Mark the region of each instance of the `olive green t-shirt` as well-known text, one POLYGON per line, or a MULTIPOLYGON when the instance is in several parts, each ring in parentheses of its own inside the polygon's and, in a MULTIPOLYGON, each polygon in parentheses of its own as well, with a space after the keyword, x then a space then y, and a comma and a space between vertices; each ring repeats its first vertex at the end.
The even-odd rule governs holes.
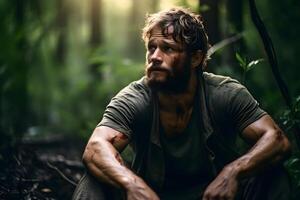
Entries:
MULTIPOLYGON (((260 108, 258 102, 256 101, 245 87, 235 80, 225 76, 216 75, 204 72, 203 74, 205 82, 206 82, 209 95, 209 106, 215 111, 213 116, 216 122, 224 129, 233 128, 237 131, 240 132, 247 126, 258 119, 266 113, 260 108)), ((150 89, 145 82, 145 77, 143 77, 139 80, 131 83, 120 91, 117 95, 112 98, 105 111, 102 119, 97 126, 107 126, 121 132, 130 138, 143 133, 135 132, 136 127, 149 127, 150 122, 149 118, 153 109, 151 102, 152 94, 150 89)))
MULTIPOLYGON (((257 120, 261 117, 266 114, 259 106, 257 102, 248 91, 245 87, 233 79, 226 77, 203 72, 203 77, 205 84, 205 92, 207 95, 207 106, 211 116, 216 133, 219 142, 229 144, 227 146, 234 149, 234 143, 240 132, 246 127, 257 120)), ((135 153, 139 152, 139 145, 144 145, 144 140, 149 140, 148 136, 151 132, 151 126, 153 118, 153 101, 154 95, 145 82, 144 76, 140 80, 133 82, 123 89, 114 97, 108 105, 105 111, 102 119, 98 126, 108 126, 128 136, 131 140, 135 153)), ((219 149, 219 157, 223 164, 230 161, 230 159, 222 159, 222 148, 219 149)), ((191 119, 201 118, 202 115, 201 110, 194 111, 196 117, 191 119)), ((167 167, 165 176, 168 176, 168 171, 171 166, 167 159, 167 167)), ((201 135, 201 127, 191 129, 200 129, 196 132, 201 135)), ((203 146, 199 146, 199 152, 203 151, 203 146)), ((206 158, 204 157, 199 159, 206 163, 206 158)), ((192 123, 192 126, 198 125, 196 121, 192 123)), ((180 162, 180 159, 174 162, 180 162)), ((200 105, 204 102, 199 102, 200 105)), ((138 158, 143 160, 143 157, 138 158)), ((151 166, 151 163, 146 164, 151 166)), ((204 121, 203 123, 209 123, 204 121)), ((199 154, 204 155, 204 153, 199 154)))
POLYGON ((164 155, 166 172, 163 186, 163 190, 160 194, 162 199, 170 199, 174 200, 179 199, 183 199, 187 200, 194 199, 200 199, 203 191, 213 177, 212 171, 210 167, 208 155, 205 146, 205 142, 202 131, 202 127, 200 121, 201 116, 199 112, 199 102, 195 100, 193 110, 190 121, 184 131, 178 135, 169 137, 165 134, 162 125, 160 129, 161 139, 164 155))

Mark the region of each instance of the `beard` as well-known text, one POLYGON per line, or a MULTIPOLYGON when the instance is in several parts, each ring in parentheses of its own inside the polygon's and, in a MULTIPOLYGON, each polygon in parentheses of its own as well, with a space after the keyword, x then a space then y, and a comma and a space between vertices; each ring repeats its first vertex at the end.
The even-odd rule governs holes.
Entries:
POLYGON ((191 66, 190 61, 186 61, 183 66, 181 71, 177 69, 169 70, 171 68, 165 68, 161 66, 154 66, 146 67, 145 72, 147 85, 153 90, 155 91, 167 93, 178 94, 183 93, 187 89, 191 75, 191 66))

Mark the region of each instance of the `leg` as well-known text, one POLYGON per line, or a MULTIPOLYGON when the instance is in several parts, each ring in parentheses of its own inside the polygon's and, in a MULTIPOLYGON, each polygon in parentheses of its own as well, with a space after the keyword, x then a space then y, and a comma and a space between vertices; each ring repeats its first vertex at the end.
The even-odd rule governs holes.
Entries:
POLYGON ((122 191, 118 189, 98 181, 91 175, 89 173, 85 173, 79 182, 73 194, 72 200, 119 200, 123 199, 122 196, 122 191))
POLYGON ((248 179, 241 183, 241 190, 238 199, 249 200, 258 200, 262 199, 267 200, 291 200, 291 189, 290 180, 288 175, 284 168, 281 166, 264 172, 255 177, 248 179))

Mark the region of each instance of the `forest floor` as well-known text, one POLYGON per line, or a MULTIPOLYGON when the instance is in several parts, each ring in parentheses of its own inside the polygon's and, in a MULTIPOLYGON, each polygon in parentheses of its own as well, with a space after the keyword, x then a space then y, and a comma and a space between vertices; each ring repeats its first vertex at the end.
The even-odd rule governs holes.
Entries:
MULTIPOLYGON (((44 137, 41 139, 24 139, 17 149, 12 149, 6 152, 6 154, 0 154, 0 200, 60 200, 71 199, 76 186, 84 172, 84 167, 81 161, 81 158, 86 141, 82 141, 73 139, 69 139, 61 136, 44 137)), ((290 159, 289 170, 292 175, 295 194, 293 199, 299 199, 300 177, 300 173, 299 168, 300 164, 299 155, 290 159)), ((126 157, 130 159, 130 151, 126 157)))
POLYGON ((67 199, 71 199, 72 195, 77 183, 84 172, 84 168, 81 162, 81 157, 85 142, 72 139, 68 139, 60 137, 52 137, 37 141, 23 141, 22 144, 18 145, 18 149, 14 149, 7 153, 7 157, 1 158, 0 167, 0 200, 10 200, 21 199, 28 200, 39 199, 44 200, 67 199))

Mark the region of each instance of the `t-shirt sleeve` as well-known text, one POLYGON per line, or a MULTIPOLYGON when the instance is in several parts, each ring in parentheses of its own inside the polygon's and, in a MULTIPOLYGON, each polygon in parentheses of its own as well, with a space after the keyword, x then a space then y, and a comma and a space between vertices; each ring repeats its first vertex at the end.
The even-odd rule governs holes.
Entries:
POLYGON ((119 92, 116 96, 112 98, 110 102, 107 106, 104 112, 103 117, 99 124, 96 126, 106 126, 118 131, 126 135, 131 139, 133 135, 133 131, 135 124, 140 120, 142 112, 146 105, 145 105, 148 98, 146 93, 143 89, 141 92, 141 87, 135 87, 133 83, 119 92))
POLYGON ((236 128, 239 132, 242 132, 247 126, 256 121, 263 116, 267 114, 266 112, 259 107, 259 104, 253 97, 245 87, 237 83, 238 87, 233 87, 229 93, 228 101, 227 103, 228 113, 233 121, 233 123, 236 128))

